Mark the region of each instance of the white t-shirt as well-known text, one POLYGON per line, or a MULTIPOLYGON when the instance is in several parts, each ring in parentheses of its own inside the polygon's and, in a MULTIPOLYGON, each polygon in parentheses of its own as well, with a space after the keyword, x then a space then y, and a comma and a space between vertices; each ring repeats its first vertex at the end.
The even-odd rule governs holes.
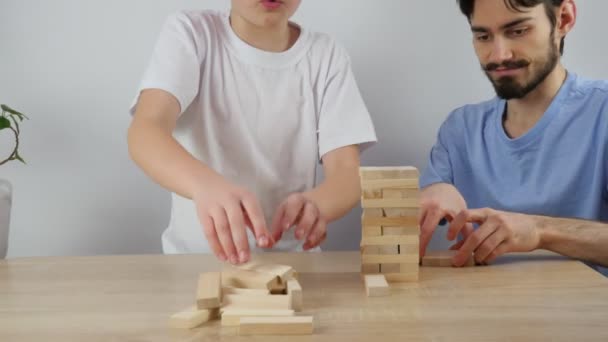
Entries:
MULTIPOLYGON (((323 155, 337 148, 357 144, 363 149, 376 141, 375 130, 354 78, 347 52, 326 35, 310 32, 302 28, 299 38, 289 50, 279 53, 271 53, 254 48, 238 38, 230 26, 228 14, 206 11, 181 11, 169 17, 163 28, 138 91, 151 88, 162 89, 174 95, 182 106, 174 136, 187 151, 233 183, 246 188, 256 195, 262 206, 269 230, 276 207, 291 193, 305 191, 314 187, 316 165, 323 155)), ((210 249, 203 232, 193 201, 172 193, 172 208, 170 222, 162 237, 164 253, 209 253, 210 249)), ((274 248, 281 250, 301 250, 301 242, 295 240, 292 228, 274 248)), ((256 250, 252 233, 248 232, 252 249, 256 250)), ((130 110, 134 113, 137 98, 130 110)))

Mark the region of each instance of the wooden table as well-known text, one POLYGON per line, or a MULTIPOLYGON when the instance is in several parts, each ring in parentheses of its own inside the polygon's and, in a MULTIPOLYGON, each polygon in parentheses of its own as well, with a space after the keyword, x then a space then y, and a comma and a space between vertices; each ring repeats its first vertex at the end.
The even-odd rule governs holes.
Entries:
MULTIPOLYGON (((289 341, 499 341, 608 341, 608 280, 581 263, 546 253, 523 254, 503 257, 493 266, 466 268, 421 268, 419 282, 392 289, 389 297, 366 298, 359 273, 359 254, 355 252, 325 252, 313 254, 287 254, 271 253, 258 256, 264 260, 292 265, 301 273, 300 280, 304 290, 304 313, 314 315, 315 329, 313 336, 288 337, 289 341)), ((200 272, 220 269, 221 265, 210 255, 151 256, 116 256, 29 258, 0 261, 0 341, 227 341, 240 340, 234 328, 221 327, 217 322, 189 331, 167 329, 168 316, 193 303, 197 277, 200 272)), ((286 337, 265 337, 242 338, 249 341, 286 341, 286 337)))

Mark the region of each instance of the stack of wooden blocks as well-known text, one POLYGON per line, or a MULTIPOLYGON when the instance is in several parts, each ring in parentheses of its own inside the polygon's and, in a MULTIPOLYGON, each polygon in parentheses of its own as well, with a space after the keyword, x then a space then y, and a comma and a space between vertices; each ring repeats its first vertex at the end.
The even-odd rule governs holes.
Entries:
POLYGON ((361 258, 361 272, 366 278, 366 286, 370 296, 368 283, 378 284, 378 277, 382 277, 389 282, 407 282, 418 281, 419 263, 419 243, 420 229, 418 221, 419 205, 419 171, 413 167, 361 167, 360 172, 362 195, 361 203, 363 208, 362 223, 361 258))
POLYGON ((249 263, 249 264, 221 272, 202 273, 199 278, 196 301, 196 305, 181 312, 174 314, 170 319, 170 327, 191 329, 211 320, 221 318, 221 326, 237 327, 239 335, 289 335, 312 334, 313 328, 313 316, 297 316, 296 312, 301 311, 303 303, 302 289, 297 279, 297 274, 290 266, 249 263))

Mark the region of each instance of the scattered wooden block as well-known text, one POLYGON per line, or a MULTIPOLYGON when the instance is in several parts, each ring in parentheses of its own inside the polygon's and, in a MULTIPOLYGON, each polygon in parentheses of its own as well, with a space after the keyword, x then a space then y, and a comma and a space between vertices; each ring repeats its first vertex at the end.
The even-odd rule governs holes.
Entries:
POLYGON ((193 306, 172 315, 169 320, 169 326, 173 328, 182 329, 191 329, 196 327, 202 324, 218 317, 219 311, 220 310, 216 308, 212 309, 207 309, 199 310, 196 306, 193 306))
POLYGON ((303 306, 303 299, 302 288, 297 280, 292 279, 287 282, 287 293, 291 298, 291 306, 293 310, 297 311, 301 311, 303 306))
POLYGON ((221 293, 221 276, 219 272, 207 272, 199 275, 198 285, 197 292, 197 307, 199 310, 215 308, 220 307, 221 293))
POLYGON ((313 316, 294 316, 292 317, 241 317, 238 331, 239 335, 308 335, 313 333, 313 316))
POLYGON ((266 295, 270 294, 269 290, 267 289, 251 289, 243 288, 227 287, 223 287, 222 290, 222 295, 234 294, 249 295, 255 296, 260 295, 266 295))
POLYGON ((237 269, 252 271, 260 273, 264 273, 269 274, 280 277, 282 280, 286 280, 291 279, 294 271, 292 267, 287 265, 269 264, 253 261, 244 265, 238 266, 237 269))
POLYGON ((238 294, 228 294, 223 297, 223 304, 235 309, 258 309, 262 308, 267 309, 292 309, 291 304, 291 297, 287 295, 258 295, 254 296, 238 294))
POLYGON ((385 296, 390 294, 390 289, 388 283, 383 275, 364 275, 364 281, 366 289, 367 296, 370 297, 385 296))
POLYGON ((294 310, 283 310, 261 309, 252 310, 250 309, 229 309, 223 311, 221 317, 221 326, 239 326, 241 317, 275 317, 294 316, 295 313, 294 310))
POLYGON ((264 289, 270 289, 280 281, 279 277, 275 275, 267 273, 261 273, 245 270, 230 270, 221 273, 221 281, 224 286, 239 288, 264 289))
MULTIPOLYGON (((458 251, 454 250, 443 250, 441 251, 429 251, 423 256, 422 261, 422 266, 439 267, 449 267, 453 266, 452 261, 453 256, 457 254, 458 251)), ((464 266, 475 266, 475 262, 473 256, 471 256, 464 266)))

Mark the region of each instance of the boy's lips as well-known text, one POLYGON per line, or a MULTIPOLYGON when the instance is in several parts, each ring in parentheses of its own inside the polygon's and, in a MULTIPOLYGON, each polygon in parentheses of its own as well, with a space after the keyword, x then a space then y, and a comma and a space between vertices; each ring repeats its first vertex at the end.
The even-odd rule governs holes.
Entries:
POLYGON ((273 10, 279 8, 283 3, 282 1, 278 0, 273 1, 271 0, 262 0, 261 3, 266 9, 273 10))

